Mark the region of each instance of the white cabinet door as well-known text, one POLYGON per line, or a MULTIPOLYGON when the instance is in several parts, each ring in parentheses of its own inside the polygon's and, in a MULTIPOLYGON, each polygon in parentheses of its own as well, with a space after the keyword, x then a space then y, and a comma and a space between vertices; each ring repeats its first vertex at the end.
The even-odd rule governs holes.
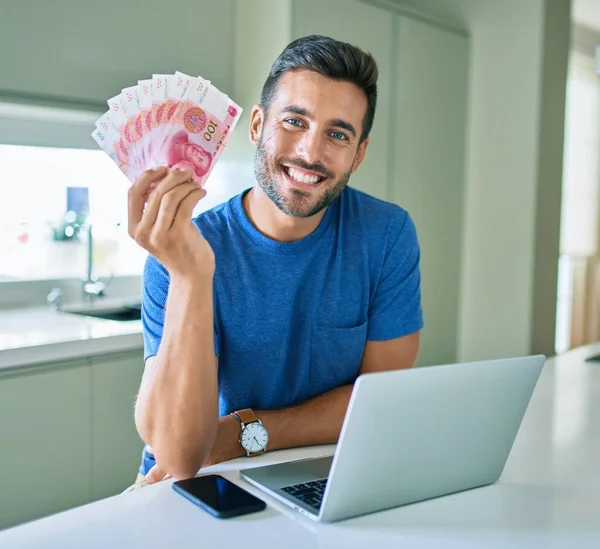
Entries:
POLYGON ((212 81, 226 93, 232 93, 233 65, 233 12, 235 0, 168 0, 123 1, 109 0, 94 2, 75 0, 20 0, 2 3, 0 21, 0 92, 13 92, 17 95, 51 97, 102 104, 125 87, 135 84, 138 79, 149 78, 154 73, 181 71, 202 75, 212 81))
POLYGON ((138 351, 95 357, 91 358, 92 394, 92 498, 96 500, 119 493, 134 482, 140 462, 143 443, 136 430, 134 420, 134 405, 143 373, 143 352, 138 351))
POLYGON ((378 97, 375 119, 365 160, 357 173, 351 177, 349 184, 382 199, 388 198, 390 131, 391 119, 390 110, 391 78, 394 52, 392 38, 393 17, 391 13, 382 9, 353 0, 294 0, 293 5, 293 38, 314 34, 320 34, 351 43, 369 52, 374 56, 379 68, 378 97))
POLYGON ((422 252, 422 290, 425 322, 419 364, 432 364, 453 361, 456 356, 463 218, 465 137, 466 127, 468 40, 465 36, 398 15, 398 36, 396 54, 395 142, 392 199, 410 212, 416 224, 422 252))
POLYGON ((32 520, 90 502, 90 372, 87 360, 83 360, 0 374, 0 529, 9 526, 32 520))

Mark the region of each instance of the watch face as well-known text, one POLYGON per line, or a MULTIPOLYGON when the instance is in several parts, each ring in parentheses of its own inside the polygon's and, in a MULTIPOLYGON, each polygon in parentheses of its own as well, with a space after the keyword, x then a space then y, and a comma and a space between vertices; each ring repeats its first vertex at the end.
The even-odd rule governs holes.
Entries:
POLYGON ((243 431, 241 437, 241 444, 244 449, 252 453, 261 451, 265 449, 268 441, 268 434, 264 426, 256 421, 247 425, 243 431))

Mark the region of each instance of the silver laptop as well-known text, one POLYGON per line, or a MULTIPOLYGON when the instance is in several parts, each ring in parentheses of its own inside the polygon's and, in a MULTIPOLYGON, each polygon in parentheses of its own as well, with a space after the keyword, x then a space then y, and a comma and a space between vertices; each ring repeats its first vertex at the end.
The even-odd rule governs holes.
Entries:
POLYGON ((310 459, 243 470, 240 475, 249 482, 314 520, 332 522, 491 484, 500 477, 545 361, 544 355, 418 368, 361 375, 355 384, 336 449, 332 457, 310 459))

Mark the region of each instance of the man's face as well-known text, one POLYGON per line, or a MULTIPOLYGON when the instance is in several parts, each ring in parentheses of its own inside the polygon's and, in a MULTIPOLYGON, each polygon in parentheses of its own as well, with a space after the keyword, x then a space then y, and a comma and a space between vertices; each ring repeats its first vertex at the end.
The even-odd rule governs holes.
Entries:
POLYGON ((251 138, 257 146, 255 161, 255 174, 259 185, 282 212, 295 217, 310 217, 331 204, 343 191, 351 175, 361 163, 368 143, 368 139, 359 145, 362 123, 367 107, 366 93, 352 83, 333 81, 311 71, 291 71, 284 74, 278 84, 275 96, 266 114, 258 105, 252 112, 251 138))
POLYGON ((183 157, 190 162, 197 166, 202 174, 206 174, 210 168, 211 158, 210 154, 200 147, 190 143, 183 145, 183 157))

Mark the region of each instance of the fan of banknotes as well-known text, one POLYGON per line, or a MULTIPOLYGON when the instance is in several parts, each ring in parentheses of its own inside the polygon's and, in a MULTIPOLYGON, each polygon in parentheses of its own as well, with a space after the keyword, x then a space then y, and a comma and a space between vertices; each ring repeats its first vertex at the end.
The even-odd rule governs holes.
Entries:
POLYGON ((178 71, 173 74, 154 74, 151 79, 137 81, 137 85, 125 88, 116 96, 107 101, 109 110, 98 119, 92 136, 101 149, 105 151, 132 183, 146 170, 159 166, 192 167, 195 182, 204 185, 239 119, 243 109, 201 76, 193 77, 178 71))

